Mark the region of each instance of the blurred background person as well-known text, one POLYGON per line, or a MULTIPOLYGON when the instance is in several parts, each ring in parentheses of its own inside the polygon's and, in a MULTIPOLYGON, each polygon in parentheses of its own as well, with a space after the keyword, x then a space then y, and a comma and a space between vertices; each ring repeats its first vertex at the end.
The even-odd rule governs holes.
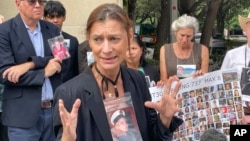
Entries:
POLYGON ((227 137, 222 133, 218 131, 215 129, 210 129, 206 130, 202 135, 201 134, 200 141, 227 141, 227 137))
MULTIPOLYGON (((199 30, 199 25, 197 19, 194 17, 184 14, 172 23, 171 30, 175 33, 176 41, 176 42, 170 44, 166 44, 161 47, 160 52, 160 79, 166 81, 170 76, 177 75, 177 66, 181 66, 187 69, 185 70, 184 68, 182 76, 186 73, 189 73, 188 75, 186 74, 185 77, 194 75, 200 75, 208 72, 209 64, 209 52, 207 47, 203 45, 196 43, 192 41, 193 38, 195 33, 199 30), (187 70, 191 68, 192 68, 192 72, 191 72, 187 70), (195 73, 193 73, 194 70, 195 73)), ((180 77, 178 78, 182 78, 184 77, 180 77)))
MULTIPOLYGON (((8 141, 7 128, 6 126, 2 125, 1 117, 2 113, 2 95, 4 87, 4 85, 0 84, 0 141, 8 141)), ((4 22, 4 16, 0 15, 0 24, 4 22)))
MULTIPOLYGON (((242 69, 249 66, 248 65, 250 60, 250 12, 247 18, 240 15, 238 17, 238 21, 241 28, 245 34, 247 38, 247 43, 239 47, 232 49, 228 51, 227 52, 224 58, 221 68, 221 70, 232 68, 236 68, 238 73, 238 78, 240 81, 241 77, 242 69)), ((244 105, 244 111, 246 116, 243 116, 242 120, 243 124, 250 124, 250 109, 246 107, 248 106, 246 105, 244 105)))
POLYGON ((78 58, 79 72, 81 73, 92 63, 93 63, 94 60, 91 49, 87 40, 83 41, 83 42, 79 44, 78 49, 78 58))
POLYGON ((63 31, 62 30, 63 22, 65 21, 66 17, 66 10, 63 5, 60 1, 56 1, 50 0, 51 1, 47 1, 44 10, 44 20, 45 20, 54 24, 59 27, 60 31, 61 29, 61 34, 62 34, 64 38, 64 42, 67 43, 67 46, 70 56, 71 57, 65 60, 64 61, 67 66, 66 65, 67 71, 66 69, 63 73, 62 71, 62 82, 65 82, 77 75, 79 74, 78 63, 78 46, 79 44, 77 38, 63 31))
POLYGON ((128 51, 126 53, 125 63, 128 68, 130 68, 141 71, 146 77, 146 79, 150 79, 149 80, 148 88, 149 87, 155 86, 160 79, 160 76, 159 69, 153 66, 148 64, 145 59, 145 47, 142 41, 141 40, 139 35, 134 33, 134 36, 132 42, 130 43, 130 47, 128 51))

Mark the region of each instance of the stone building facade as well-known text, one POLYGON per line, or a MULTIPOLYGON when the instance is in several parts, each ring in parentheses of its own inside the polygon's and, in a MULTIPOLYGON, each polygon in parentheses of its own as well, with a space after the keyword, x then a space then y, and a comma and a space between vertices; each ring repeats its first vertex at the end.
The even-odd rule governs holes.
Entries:
MULTIPOLYGON (((85 39, 85 35, 84 30, 85 32, 86 21, 91 11, 97 6, 104 3, 116 3, 120 5, 121 7, 123 4, 123 0, 60 0, 63 4, 66 9, 67 13, 66 14, 66 19, 63 26, 63 30, 68 33, 77 37, 79 42, 81 42, 85 39)), ((6 18, 4 19, 7 20, 13 17, 18 13, 18 9, 16 8, 15 1, 17 0, 0 0, 0 15, 2 15, 6 18)))

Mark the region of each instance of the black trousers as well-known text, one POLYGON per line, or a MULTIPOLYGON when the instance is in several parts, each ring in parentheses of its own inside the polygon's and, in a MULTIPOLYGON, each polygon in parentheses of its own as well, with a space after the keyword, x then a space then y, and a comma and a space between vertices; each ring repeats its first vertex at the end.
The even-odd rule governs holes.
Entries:
POLYGON ((8 133, 7 135, 8 131, 7 133, 7 127, 2 125, 1 118, 2 113, 0 111, 0 141, 9 141, 8 138, 8 133))

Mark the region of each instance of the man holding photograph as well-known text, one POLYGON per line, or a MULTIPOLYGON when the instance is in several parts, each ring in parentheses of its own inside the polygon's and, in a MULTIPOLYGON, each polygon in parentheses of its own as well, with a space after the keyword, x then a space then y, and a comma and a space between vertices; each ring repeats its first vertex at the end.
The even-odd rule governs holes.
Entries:
POLYGON ((48 39, 60 35, 60 31, 58 27, 46 21, 40 20, 43 16, 44 7, 46 0, 15 0, 15 4, 19 11, 19 13, 13 18, 0 24, 0 76, 0 83, 5 86, 3 93, 3 106, 2 119, 3 125, 8 126, 8 136, 10 141, 55 141, 55 136, 53 128, 53 96, 55 88, 61 84, 61 77, 60 72, 64 70, 61 66, 62 61, 58 58, 54 58, 48 43, 48 39))
POLYGON ((51 1, 47 1, 44 10, 44 20, 45 20, 54 24, 60 28, 62 36, 64 37, 64 44, 66 44, 67 42, 68 51, 70 55, 70 58, 68 58, 65 60, 64 61, 66 65, 67 70, 64 72, 62 72, 62 81, 65 82, 77 75, 79 74, 78 61, 78 46, 79 44, 77 38, 63 31, 62 30, 63 22, 65 21, 66 17, 66 10, 63 5, 60 1, 56 1, 50 0, 51 1))

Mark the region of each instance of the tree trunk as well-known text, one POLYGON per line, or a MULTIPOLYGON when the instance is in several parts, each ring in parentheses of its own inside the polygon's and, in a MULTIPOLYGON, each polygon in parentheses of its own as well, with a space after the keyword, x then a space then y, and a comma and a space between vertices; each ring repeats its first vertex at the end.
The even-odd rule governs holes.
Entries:
POLYGON ((134 25, 136 21, 136 15, 135 11, 136 7, 136 1, 138 0, 128 0, 128 14, 129 18, 133 21, 134 25))
POLYGON ((202 31, 201 43, 207 46, 209 46, 210 38, 212 35, 212 30, 210 29, 213 29, 214 25, 214 21, 215 21, 218 9, 222 1, 223 0, 210 0, 208 6, 207 17, 206 17, 202 31))
POLYGON ((157 35, 158 39, 157 40, 157 44, 162 45, 169 42, 170 36, 170 29, 171 25, 170 20, 170 11, 169 13, 170 6, 168 1, 170 0, 161 0, 161 14, 157 28, 157 35))
POLYGON ((217 33, 225 34, 224 33, 224 27, 225 23, 224 19, 225 19, 223 15, 221 15, 217 17, 217 33))
POLYGON ((216 29, 217 33, 219 33, 223 34, 224 32, 224 26, 225 12, 223 12, 223 4, 221 4, 218 10, 216 20, 217 18, 217 31, 216 29))
POLYGON ((171 30, 170 29, 171 25, 170 20, 170 11, 168 10, 172 9, 170 7, 169 0, 161 0, 161 12, 159 20, 157 27, 157 39, 155 51, 154 56, 155 59, 159 59, 159 52, 160 46, 161 46, 166 43, 169 43, 170 38, 170 34, 171 30))
POLYGON ((186 14, 191 15, 193 14, 190 14, 194 12, 192 11, 191 10, 191 9, 194 4, 196 0, 178 0, 178 10, 180 15, 186 14))

